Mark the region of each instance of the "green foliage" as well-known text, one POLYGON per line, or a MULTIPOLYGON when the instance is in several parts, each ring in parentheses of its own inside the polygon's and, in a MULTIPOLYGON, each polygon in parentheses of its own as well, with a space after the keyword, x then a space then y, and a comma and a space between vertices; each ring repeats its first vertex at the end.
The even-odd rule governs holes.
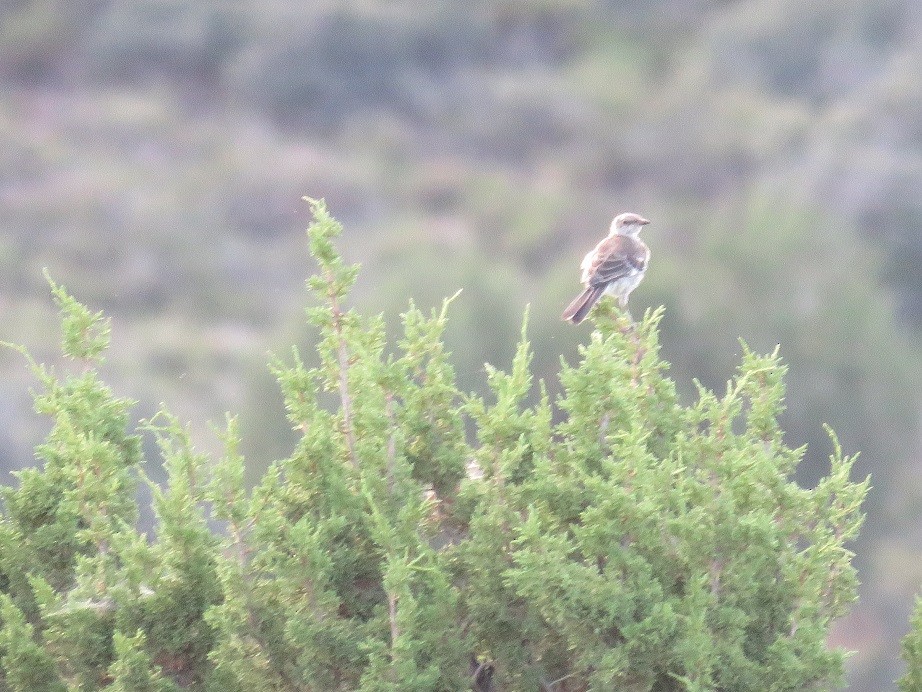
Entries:
POLYGON ((127 636, 117 630, 113 637, 114 659, 109 671, 113 682, 109 687, 113 692, 172 692, 180 688, 164 678, 162 672, 153 667, 149 654, 144 649, 146 638, 142 630, 138 630, 134 636, 127 636))
POLYGON ((71 358, 95 362, 102 362, 102 353, 109 347, 110 327, 109 322, 101 312, 94 313, 67 293, 61 286, 55 284, 46 270, 45 276, 50 285, 56 303, 60 311, 63 337, 62 350, 64 355, 71 358))
POLYGON ((0 646, 3 652, 0 660, 3 670, 3 680, 9 688, 15 692, 29 692, 33 690, 47 690, 51 692, 62 692, 66 689, 56 673, 53 660, 49 654, 41 645, 34 641, 34 628, 26 620, 24 615, 13 602, 9 595, 0 593, 0 615, 4 624, 0 632, 0 646))
POLYGON ((852 463, 834 440, 830 474, 809 491, 790 480, 804 450, 787 448, 777 419, 783 408, 785 368, 776 352, 761 357, 744 345, 742 362, 722 395, 700 386, 695 404, 683 407, 658 348, 660 311, 648 312, 637 325, 605 302, 595 310, 596 327, 575 364, 561 363, 561 395, 555 401, 534 378, 525 320, 509 373, 487 365, 488 396, 461 394, 443 342, 450 300, 427 316, 412 304, 402 317, 402 336, 389 346, 383 318, 366 318, 348 305, 359 268, 344 262, 333 242, 343 229, 320 201, 309 200, 315 218, 307 234, 320 271, 308 281, 318 303, 306 315, 318 333, 316 366, 308 366, 298 349, 272 363, 297 440, 290 456, 275 462, 252 489, 247 488, 237 420, 229 416, 223 436, 225 454, 213 461, 193 448, 187 428, 165 411, 140 426, 159 443, 168 482, 151 486, 157 531, 149 538, 137 530, 136 479, 143 478, 139 434, 129 432, 129 402, 115 398, 93 369, 105 346, 108 324, 52 283, 63 316, 65 353, 79 361, 79 370, 63 377, 29 359, 42 387, 35 405, 55 422, 39 454, 45 465, 20 474, 18 487, 7 489, 0 529, 0 676, 9 689, 404 691, 511 690, 795 690, 830 687, 841 680, 843 653, 825 645, 830 624, 855 598, 856 581, 847 544, 856 538, 868 483, 849 480, 852 463))
POLYGON ((906 673, 899 681, 899 688, 905 692, 917 692, 922 689, 922 600, 917 599, 915 609, 910 624, 910 631, 904 638, 902 642, 902 657, 908 667, 906 673))

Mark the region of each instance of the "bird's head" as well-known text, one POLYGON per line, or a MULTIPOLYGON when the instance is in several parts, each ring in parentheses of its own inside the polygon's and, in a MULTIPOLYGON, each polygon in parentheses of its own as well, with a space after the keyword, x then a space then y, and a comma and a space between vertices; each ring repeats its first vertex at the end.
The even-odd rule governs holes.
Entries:
POLYGON ((644 225, 650 224, 650 221, 634 213, 622 213, 613 219, 610 230, 610 235, 623 235, 636 236, 644 225))

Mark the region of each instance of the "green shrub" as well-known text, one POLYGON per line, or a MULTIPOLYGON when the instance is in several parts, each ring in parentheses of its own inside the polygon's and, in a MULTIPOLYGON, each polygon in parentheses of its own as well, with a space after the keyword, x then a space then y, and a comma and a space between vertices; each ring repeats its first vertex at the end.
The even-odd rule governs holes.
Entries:
POLYGON ((922 601, 917 600, 914 612, 910 624, 911 628, 909 633, 904 638, 902 644, 902 656, 908 667, 907 671, 899 681, 899 688, 905 692, 917 692, 922 689, 922 601))
POLYGON ((299 352, 272 361, 298 441, 290 457, 274 463, 255 487, 247 490, 235 419, 227 419, 225 455, 214 462, 193 450, 186 428, 164 411, 131 433, 128 402, 105 388, 95 368, 108 342, 108 324, 52 283, 64 324, 64 354, 75 361, 76 371, 64 376, 29 359, 42 387, 35 405, 54 425, 38 451, 43 467, 20 472, 18 487, 7 489, 0 531, 0 670, 4 689, 245 690, 801 690, 840 682, 843 652, 826 648, 828 626, 855 599, 855 577, 846 543, 856 537, 868 484, 849 481, 851 462, 836 447, 830 475, 809 491, 789 480, 803 452, 785 447, 776 418, 782 409, 784 368, 776 353, 763 357, 748 351, 723 396, 701 389, 695 405, 682 407, 657 348, 659 310, 633 325, 608 305, 596 310, 597 327, 576 365, 561 364, 562 398, 554 403, 543 393, 534 407, 524 404, 534 386, 525 327, 509 373, 488 366, 489 398, 462 395, 442 339, 448 305, 428 317, 412 306, 403 314, 403 337, 388 345, 382 318, 365 318, 345 306, 359 269, 345 264, 331 243, 341 227, 314 201, 310 248, 321 269, 308 283, 320 301, 307 314, 318 333, 319 366, 307 369, 299 352), (150 539, 135 527, 143 432, 158 439, 169 483, 152 489, 157 529, 150 539))

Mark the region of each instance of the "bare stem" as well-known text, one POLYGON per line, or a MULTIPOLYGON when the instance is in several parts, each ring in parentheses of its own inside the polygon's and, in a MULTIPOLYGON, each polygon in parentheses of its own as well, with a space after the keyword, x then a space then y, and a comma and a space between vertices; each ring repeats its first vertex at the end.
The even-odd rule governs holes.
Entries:
POLYGON ((391 650, 392 662, 394 657, 394 648, 400 635, 399 628, 397 622, 397 597, 395 593, 389 591, 388 596, 388 605, 390 626, 391 644, 391 650))

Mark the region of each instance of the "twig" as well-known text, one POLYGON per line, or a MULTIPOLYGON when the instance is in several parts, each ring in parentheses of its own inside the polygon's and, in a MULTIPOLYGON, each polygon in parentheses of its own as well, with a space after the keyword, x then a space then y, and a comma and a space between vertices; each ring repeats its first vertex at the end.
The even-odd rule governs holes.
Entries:
POLYGON ((603 417, 600 423, 599 428, 599 443, 600 445, 604 444, 605 440, 605 436, 607 432, 610 422, 611 417, 609 412, 606 412, 603 417))
POLYGON ((545 687, 548 692, 553 692, 554 688, 557 684, 575 676, 575 673, 570 673, 559 678, 549 683, 544 683, 544 681, 541 682, 542 686, 545 687))
POLYGON ((388 592, 388 605, 390 625, 391 645, 391 654, 392 662, 394 659, 394 648, 400 635, 399 628, 397 622, 397 596, 392 592, 388 592))

